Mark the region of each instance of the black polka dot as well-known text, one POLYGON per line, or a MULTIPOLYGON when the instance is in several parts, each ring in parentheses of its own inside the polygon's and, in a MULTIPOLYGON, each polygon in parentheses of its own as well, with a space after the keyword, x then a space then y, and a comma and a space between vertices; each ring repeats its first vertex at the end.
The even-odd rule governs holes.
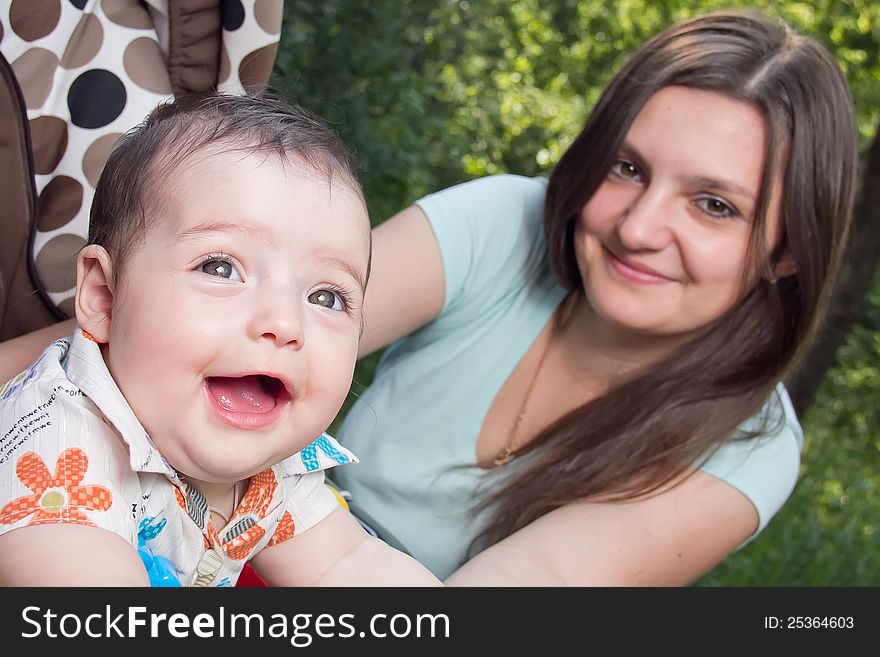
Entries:
POLYGON ((72 83, 68 95, 68 104, 72 123, 80 128, 94 129, 108 125, 120 115, 125 107, 127 96, 124 84, 116 75, 104 69, 92 69, 83 73, 72 83))
POLYGON ((83 10, 87 4, 88 0, 69 0, 72 5, 78 9, 83 10))
POLYGON ((243 24, 245 17, 245 10, 240 0, 223 0, 223 26, 225 30, 230 31, 237 30, 243 24))

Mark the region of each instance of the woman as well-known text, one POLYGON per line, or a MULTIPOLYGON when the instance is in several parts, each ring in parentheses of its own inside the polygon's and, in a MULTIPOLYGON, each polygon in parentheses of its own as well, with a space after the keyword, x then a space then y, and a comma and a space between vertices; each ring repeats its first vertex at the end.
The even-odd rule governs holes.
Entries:
MULTIPOLYGON (((849 90, 832 57, 813 41, 753 15, 710 15, 675 26, 644 45, 612 80, 583 130, 546 181, 504 176, 479 180, 427 197, 374 230, 373 270, 367 294, 361 354, 389 345, 369 390, 349 413, 338 437, 358 454, 362 463, 339 469, 337 482, 352 492, 355 505, 451 585, 669 585, 690 583, 763 528, 796 484, 802 433, 780 382, 814 331, 838 262, 850 213, 857 142, 849 90)), ((38 354, 37 346, 6 346, 2 355, 10 376, 38 354)), ((29 338, 43 347, 47 334, 29 338)))
POLYGON ((335 474, 359 507, 448 583, 466 585, 673 585, 690 583, 763 528, 788 497, 797 479, 802 432, 780 382, 814 331, 835 272, 850 213, 857 139, 849 90, 833 58, 817 43, 753 15, 716 14, 679 24, 645 44, 613 79, 578 137, 546 181, 504 176, 476 181, 427 197, 375 229, 373 265, 361 354, 391 343, 371 386, 347 417, 338 436, 362 461, 335 474))

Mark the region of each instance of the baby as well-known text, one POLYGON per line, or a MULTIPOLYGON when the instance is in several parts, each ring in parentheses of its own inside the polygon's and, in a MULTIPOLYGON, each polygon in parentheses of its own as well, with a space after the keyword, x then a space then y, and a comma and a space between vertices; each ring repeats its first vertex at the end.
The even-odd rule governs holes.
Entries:
POLYGON ((370 226, 362 193, 345 150, 333 134, 301 110, 276 101, 251 97, 216 96, 195 102, 166 105, 121 140, 101 174, 92 208, 89 243, 78 256, 75 309, 78 327, 71 338, 54 342, 31 368, 0 389, 0 583, 7 585, 149 585, 148 568, 171 585, 232 586, 248 560, 269 585, 436 585, 440 582, 411 558, 367 534, 324 484, 323 469, 357 459, 324 432, 340 409, 352 379, 361 327, 361 311, 370 265, 370 226))

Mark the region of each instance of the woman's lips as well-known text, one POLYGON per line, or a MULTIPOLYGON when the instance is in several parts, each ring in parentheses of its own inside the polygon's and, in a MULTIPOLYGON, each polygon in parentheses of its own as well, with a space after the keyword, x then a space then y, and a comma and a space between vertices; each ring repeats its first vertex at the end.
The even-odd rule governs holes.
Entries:
POLYGON ((675 279, 665 276, 650 268, 622 257, 618 256, 604 246, 602 248, 611 267, 618 275, 627 280, 642 284, 663 284, 672 282, 676 282, 675 279))

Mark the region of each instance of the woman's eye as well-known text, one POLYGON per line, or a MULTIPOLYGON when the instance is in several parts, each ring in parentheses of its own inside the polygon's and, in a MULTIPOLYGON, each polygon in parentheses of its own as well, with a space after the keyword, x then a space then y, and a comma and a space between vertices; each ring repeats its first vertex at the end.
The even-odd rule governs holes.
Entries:
POLYGON ((203 262, 200 266, 200 271, 213 276, 230 280, 237 281, 241 280, 240 276, 233 265, 229 262, 225 260, 215 258, 203 262))
POLYGON ((313 292, 313 293, 308 296, 308 301, 313 304, 318 305, 335 310, 343 310, 344 306, 340 297, 337 293, 324 289, 313 292))
POLYGON ((696 204, 703 212, 712 217, 717 218, 726 218, 739 216, 739 212, 727 202, 715 197, 705 197, 696 200, 696 204))
POLYGON ((612 173, 621 178, 631 180, 641 180, 641 173, 639 167, 632 162, 621 159, 615 162, 612 166, 612 173))

